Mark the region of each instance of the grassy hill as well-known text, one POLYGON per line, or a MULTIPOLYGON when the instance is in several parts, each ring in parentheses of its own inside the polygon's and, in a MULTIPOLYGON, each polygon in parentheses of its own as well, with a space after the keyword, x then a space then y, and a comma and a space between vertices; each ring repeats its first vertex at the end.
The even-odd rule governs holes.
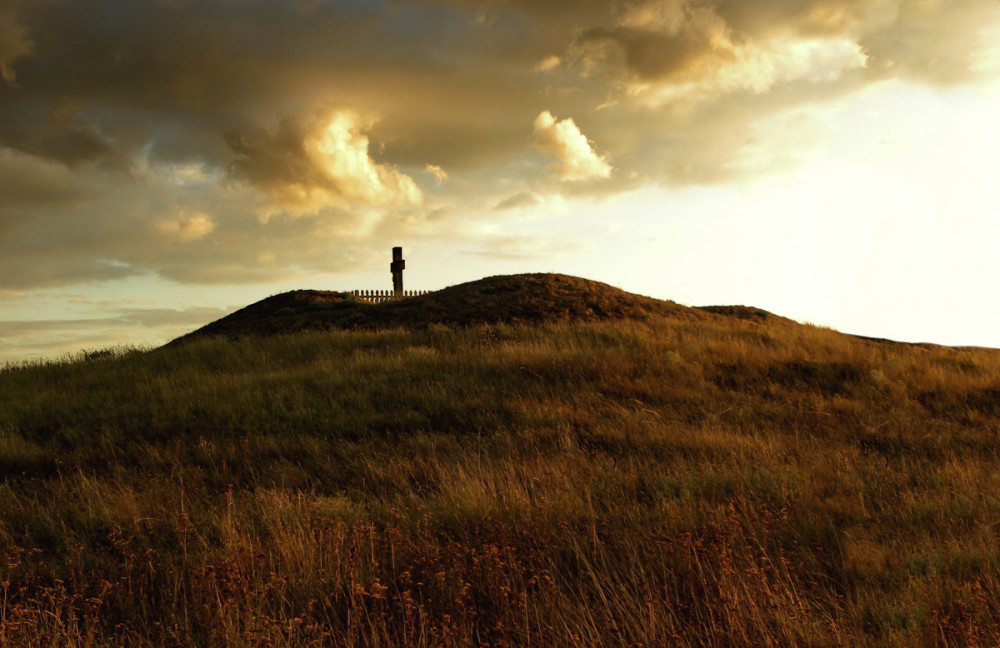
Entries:
POLYGON ((796 324, 752 308, 687 309, 566 276, 493 278, 394 304, 346 304, 341 294, 300 291, 265 300, 160 350, 87 354, 74 362, 7 368, 0 375, 0 646, 915 646, 983 646, 1000 644, 1000 351, 881 343, 796 324))
POLYGON ((374 304, 348 293, 330 291, 300 290, 272 296, 207 325, 176 341, 183 342, 200 337, 286 334, 299 331, 418 329, 434 326, 466 326, 503 323, 516 324, 564 321, 591 321, 665 315, 680 319, 698 318, 699 312, 673 303, 632 294, 602 283, 559 274, 524 274, 490 277, 408 299, 374 304))

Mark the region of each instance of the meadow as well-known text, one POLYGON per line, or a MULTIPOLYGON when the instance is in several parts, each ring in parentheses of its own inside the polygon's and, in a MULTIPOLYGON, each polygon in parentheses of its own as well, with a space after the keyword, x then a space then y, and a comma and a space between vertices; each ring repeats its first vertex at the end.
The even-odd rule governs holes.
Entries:
POLYGON ((64 361, 7 367, 0 376, 0 646, 277 646, 994 646, 1000 644, 1000 351, 901 345, 861 339, 811 326, 719 316, 676 318, 658 315, 628 320, 308 332, 267 337, 207 338, 161 349, 93 351, 64 361))

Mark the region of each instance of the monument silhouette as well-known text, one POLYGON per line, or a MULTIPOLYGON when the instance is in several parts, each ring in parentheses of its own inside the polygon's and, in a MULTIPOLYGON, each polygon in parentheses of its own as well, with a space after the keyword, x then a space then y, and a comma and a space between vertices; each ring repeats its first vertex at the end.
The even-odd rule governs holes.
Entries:
POLYGON ((403 271, 405 267, 405 261, 402 257, 402 247, 393 247, 392 252, 392 262, 390 265, 393 283, 393 293, 394 297, 399 298, 403 296, 403 271))

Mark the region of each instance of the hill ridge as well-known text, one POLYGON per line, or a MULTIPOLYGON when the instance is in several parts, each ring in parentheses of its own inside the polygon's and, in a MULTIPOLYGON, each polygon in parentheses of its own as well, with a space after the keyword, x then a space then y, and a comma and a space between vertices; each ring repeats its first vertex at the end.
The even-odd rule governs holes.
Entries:
POLYGON ((739 306, 696 308, 628 292, 601 282, 557 273, 525 273, 510 275, 495 275, 400 300, 371 304, 349 291, 293 290, 265 298, 177 339, 174 343, 188 339, 216 335, 268 335, 308 330, 415 328, 437 325, 454 326, 508 323, 538 323, 560 321, 586 321, 641 318, 655 315, 688 320, 698 320, 719 315, 760 321, 780 318, 760 309, 739 306))

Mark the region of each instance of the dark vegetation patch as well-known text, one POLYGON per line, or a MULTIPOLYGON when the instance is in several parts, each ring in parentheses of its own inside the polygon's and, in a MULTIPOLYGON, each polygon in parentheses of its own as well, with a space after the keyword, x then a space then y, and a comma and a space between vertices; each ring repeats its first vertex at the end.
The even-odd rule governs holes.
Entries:
POLYGON ((787 391, 814 391, 828 396, 847 395, 870 382, 870 369, 864 365, 837 361, 823 362, 801 360, 758 366, 736 363, 719 364, 713 372, 712 381, 725 390, 773 394, 776 387, 787 391))
POLYGON ((777 316, 765 310, 758 308, 739 305, 721 305, 717 306, 707 306, 697 307, 698 309, 709 313, 742 320, 760 322, 769 322, 773 323, 779 321, 790 322, 791 320, 777 316))
POLYGON ((818 391, 828 395, 840 395, 849 394, 856 386, 869 381, 870 372, 869 367, 855 363, 833 361, 831 362, 796 361, 774 365, 767 370, 768 379, 791 390, 805 389, 818 391))
POLYGON ((949 418, 967 417, 972 414, 978 414, 982 416, 994 418, 1000 416, 1000 388, 992 386, 956 394, 954 391, 939 388, 922 391, 917 395, 917 399, 926 409, 929 414, 936 417, 949 418))

